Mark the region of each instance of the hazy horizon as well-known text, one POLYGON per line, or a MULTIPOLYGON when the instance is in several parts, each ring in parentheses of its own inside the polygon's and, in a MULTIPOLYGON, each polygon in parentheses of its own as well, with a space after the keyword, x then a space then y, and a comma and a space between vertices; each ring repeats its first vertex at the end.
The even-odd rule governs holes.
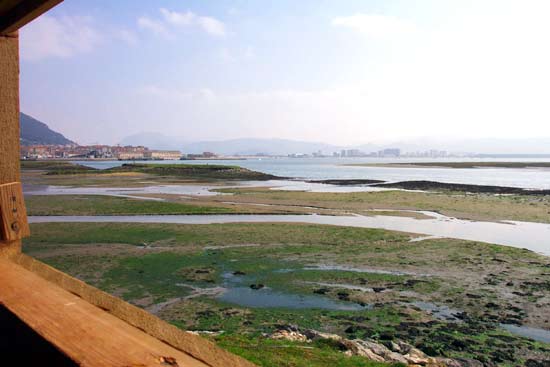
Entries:
POLYGON ((192 141, 212 141, 243 138, 278 138, 348 146, 421 140, 530 139, 550 135, 550 88, 550 51, 544 46, 550 26, 546 19, 550 6, 546 1, 381 1, 297 2, 283 1, 268 5, 241 1, 206 2, 202 1, 94 1, 73 0, 65 2, 21 30, 21 109, 80 143, 117 143, 131 135, 151 131, 192 141))

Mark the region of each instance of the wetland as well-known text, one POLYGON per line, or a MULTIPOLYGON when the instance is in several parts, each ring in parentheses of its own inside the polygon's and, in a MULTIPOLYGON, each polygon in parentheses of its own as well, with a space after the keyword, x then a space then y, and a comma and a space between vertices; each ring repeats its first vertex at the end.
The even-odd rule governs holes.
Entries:
MULTIPOLYGON (((452 233, 423 233, 422 226, 456 227, 470 225, 487 226, 478 232, 506 236, 506 228, 522 227, 504 221, 520 221, 544 227, 549 221, 550 201, 547 195, 500 195, 436 189, 424 192, 396 190, 365 192, 329 192, 291 191, 269 186, 270 178, 248 173, 241 179, 210 174, 152 170, 148 168, 105 173, 81 168, 62 168, 70 172, 50 174, 52 169, 37 163, 23 171, 32 236, 24 241, 24 252, 59 269, 145 309, 179 327, 203 334, 223 347, 262 366, 382 366, 388 364, 351 353, 350 340, 384 346, 409 345, 429 357, 466 366, 514 366, 519 365, 542 366, 550 360, 550 257, 540 254, 550 247, 540 235, 538 251, 518 236, 515 247, 496 244, 488 238, 454 238, 452 233), (410 227, 374 228, 377 220, 389 222, 411 222, 410 227), (282 335, 313 335, 334 335, 330 337, 278 338, 282 335), (184 187, 203 187, 213 195, 202 195, 184 187), (145 189, 152 187, 167 187, 166 191, 145 189), (89 221, 77 220, 88 215, 89 221)), ((315 184, 331 186, 336 182, 315 184)))

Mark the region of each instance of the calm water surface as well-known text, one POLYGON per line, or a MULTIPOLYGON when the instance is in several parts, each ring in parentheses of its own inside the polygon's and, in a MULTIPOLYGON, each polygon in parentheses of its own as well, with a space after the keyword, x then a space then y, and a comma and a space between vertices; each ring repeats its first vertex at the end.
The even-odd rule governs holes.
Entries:
MULTIPOLYGON (((550 189, 550 169, 517 169, 495 168, 469 169, 435 168, 371 167, 356 167, 346 166, 346 164, 375 163, 400 163, 434 161, 450 162, 455 161, 509 161, 550 162, 550 159, 455 159, 440 160, 428 159, 412 159, 398 158, 392 159, 370 158, 264 158, 256 159, 230 161, 226 160, 198 161, 159 161, 154 163, 165 164, 211 164, 236 165, 253 170, 284 177, 303 179, 376 179, 390 182, 416 180, 426 180, 453 183, 506 186, 536 189, 550 189)), ((78 161, 77 163, 101 169, 110 168, 132 161, 78 161)))

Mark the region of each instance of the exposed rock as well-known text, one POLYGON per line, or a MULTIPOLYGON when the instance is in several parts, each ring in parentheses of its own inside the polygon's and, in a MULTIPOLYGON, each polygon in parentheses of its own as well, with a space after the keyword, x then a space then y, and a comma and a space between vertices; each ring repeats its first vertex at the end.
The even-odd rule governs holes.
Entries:
MULTIPOLYGON (((271 335, 270 338, 302 342, 309 342, 313 340, 331 340, 337 343, 338 347, 348 356, 361 356, 377 362, 397 363, 401 363, 411 367, 417 366, 434 367, 483 367, 482 363, 476 360, 464 359, 436 358, 427 356, 424 352, 409 344, 397 339, 384 342, 385 345, 370 339, 347 339, 335 334, 325 333, 310 329, 300 330, 296 325, 278 325, 278 330, 271 335)), ((539 365, 533 364, 532 367, 538 367, 539 365)))
POLYGON ((393 351, 393 352, 397 352, 399 353, 403 351, 399 344, 393 341, 390 341, 388 344, 389 349, 393 351))
POLYGON ((427 365, 430 359, 427 355, 418 349, 413 347, 404 356, 408 363, 410 364, 423 365, 421 366, 427 365))
POLYGON ((375 361, 381 362, 385 362, 384 357, 380 356, 370 349, 368 345, 360 340, 353 340, 344 339, 343 344, 347 349, 345 353, 350 356, 362 356, 375 361))
POLYGON ((258 290, 263 288, 266 287, 262 284, 252 284, 251 283, 250 288, 254 290, 258 290))
POLYGON ((345 339, 337 334, 325 333, 310 329, 303 331, 304 335, 306 335, 309 339, 314 340, 323 339, 327 340, 341 341, 345 339))
POLYGON ((301 342, 309 342, 312 340, 309 340, 307 336, 296 331, 278 330, 270 336, 271 339, 280 340, 285 340, 301 342))
POLYGON ((313 293, 318 294, 319 294, 323 295, 329 292, 331 290, 327 288, 320 288, 318 289, 313 290, 313 293))

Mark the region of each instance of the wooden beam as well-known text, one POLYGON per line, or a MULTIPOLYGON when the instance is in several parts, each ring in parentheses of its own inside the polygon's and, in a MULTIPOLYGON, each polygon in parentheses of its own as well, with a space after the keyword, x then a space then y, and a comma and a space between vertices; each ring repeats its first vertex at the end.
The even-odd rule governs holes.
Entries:
POLYGON ((0 260, 0 303, 62 352, 82 367, 127 366, 159 367, 164 366, 208 367, 208 365, 162 342, 139 329, 126 323, 118 318, 72 294, 14 263, 6 260, 0 260))
MULTIPOLYGON (((18 47, 19 43, 17 33, 9 37, 4 37, 0 36, 0 184, 6 184, 20 181, 19 143, 20 139, 19 114, 19 54, 18 47)), ((0 257, 11 256, 20 252, 21 243, 19 239, 10 241, 4 241, 0 243, 0 257)))
POLYGON ((15 6, 0 15, 0 35, 6 35, 16 31, 25 25, 63 1, 64 0, 19 0, 15 6))
POLYGON ((64 273, 24 254, 19 254, 11 259, 16 264, 38 276, 91 304, 105 311, 129 324, 166 343, 171 346, 188 354, 212 367, 255 367, 256 365, 221 348, 200 336, 189 333, 169 324, 144 310, 102 291, 64 273))
POLYGON ((0 184, 0 241, 14 241, 19 240, 30 235, 30 231, 27 219, 26 210, 23 198, 22 186, 20 182, 15 182, 17 183, 0 184))

